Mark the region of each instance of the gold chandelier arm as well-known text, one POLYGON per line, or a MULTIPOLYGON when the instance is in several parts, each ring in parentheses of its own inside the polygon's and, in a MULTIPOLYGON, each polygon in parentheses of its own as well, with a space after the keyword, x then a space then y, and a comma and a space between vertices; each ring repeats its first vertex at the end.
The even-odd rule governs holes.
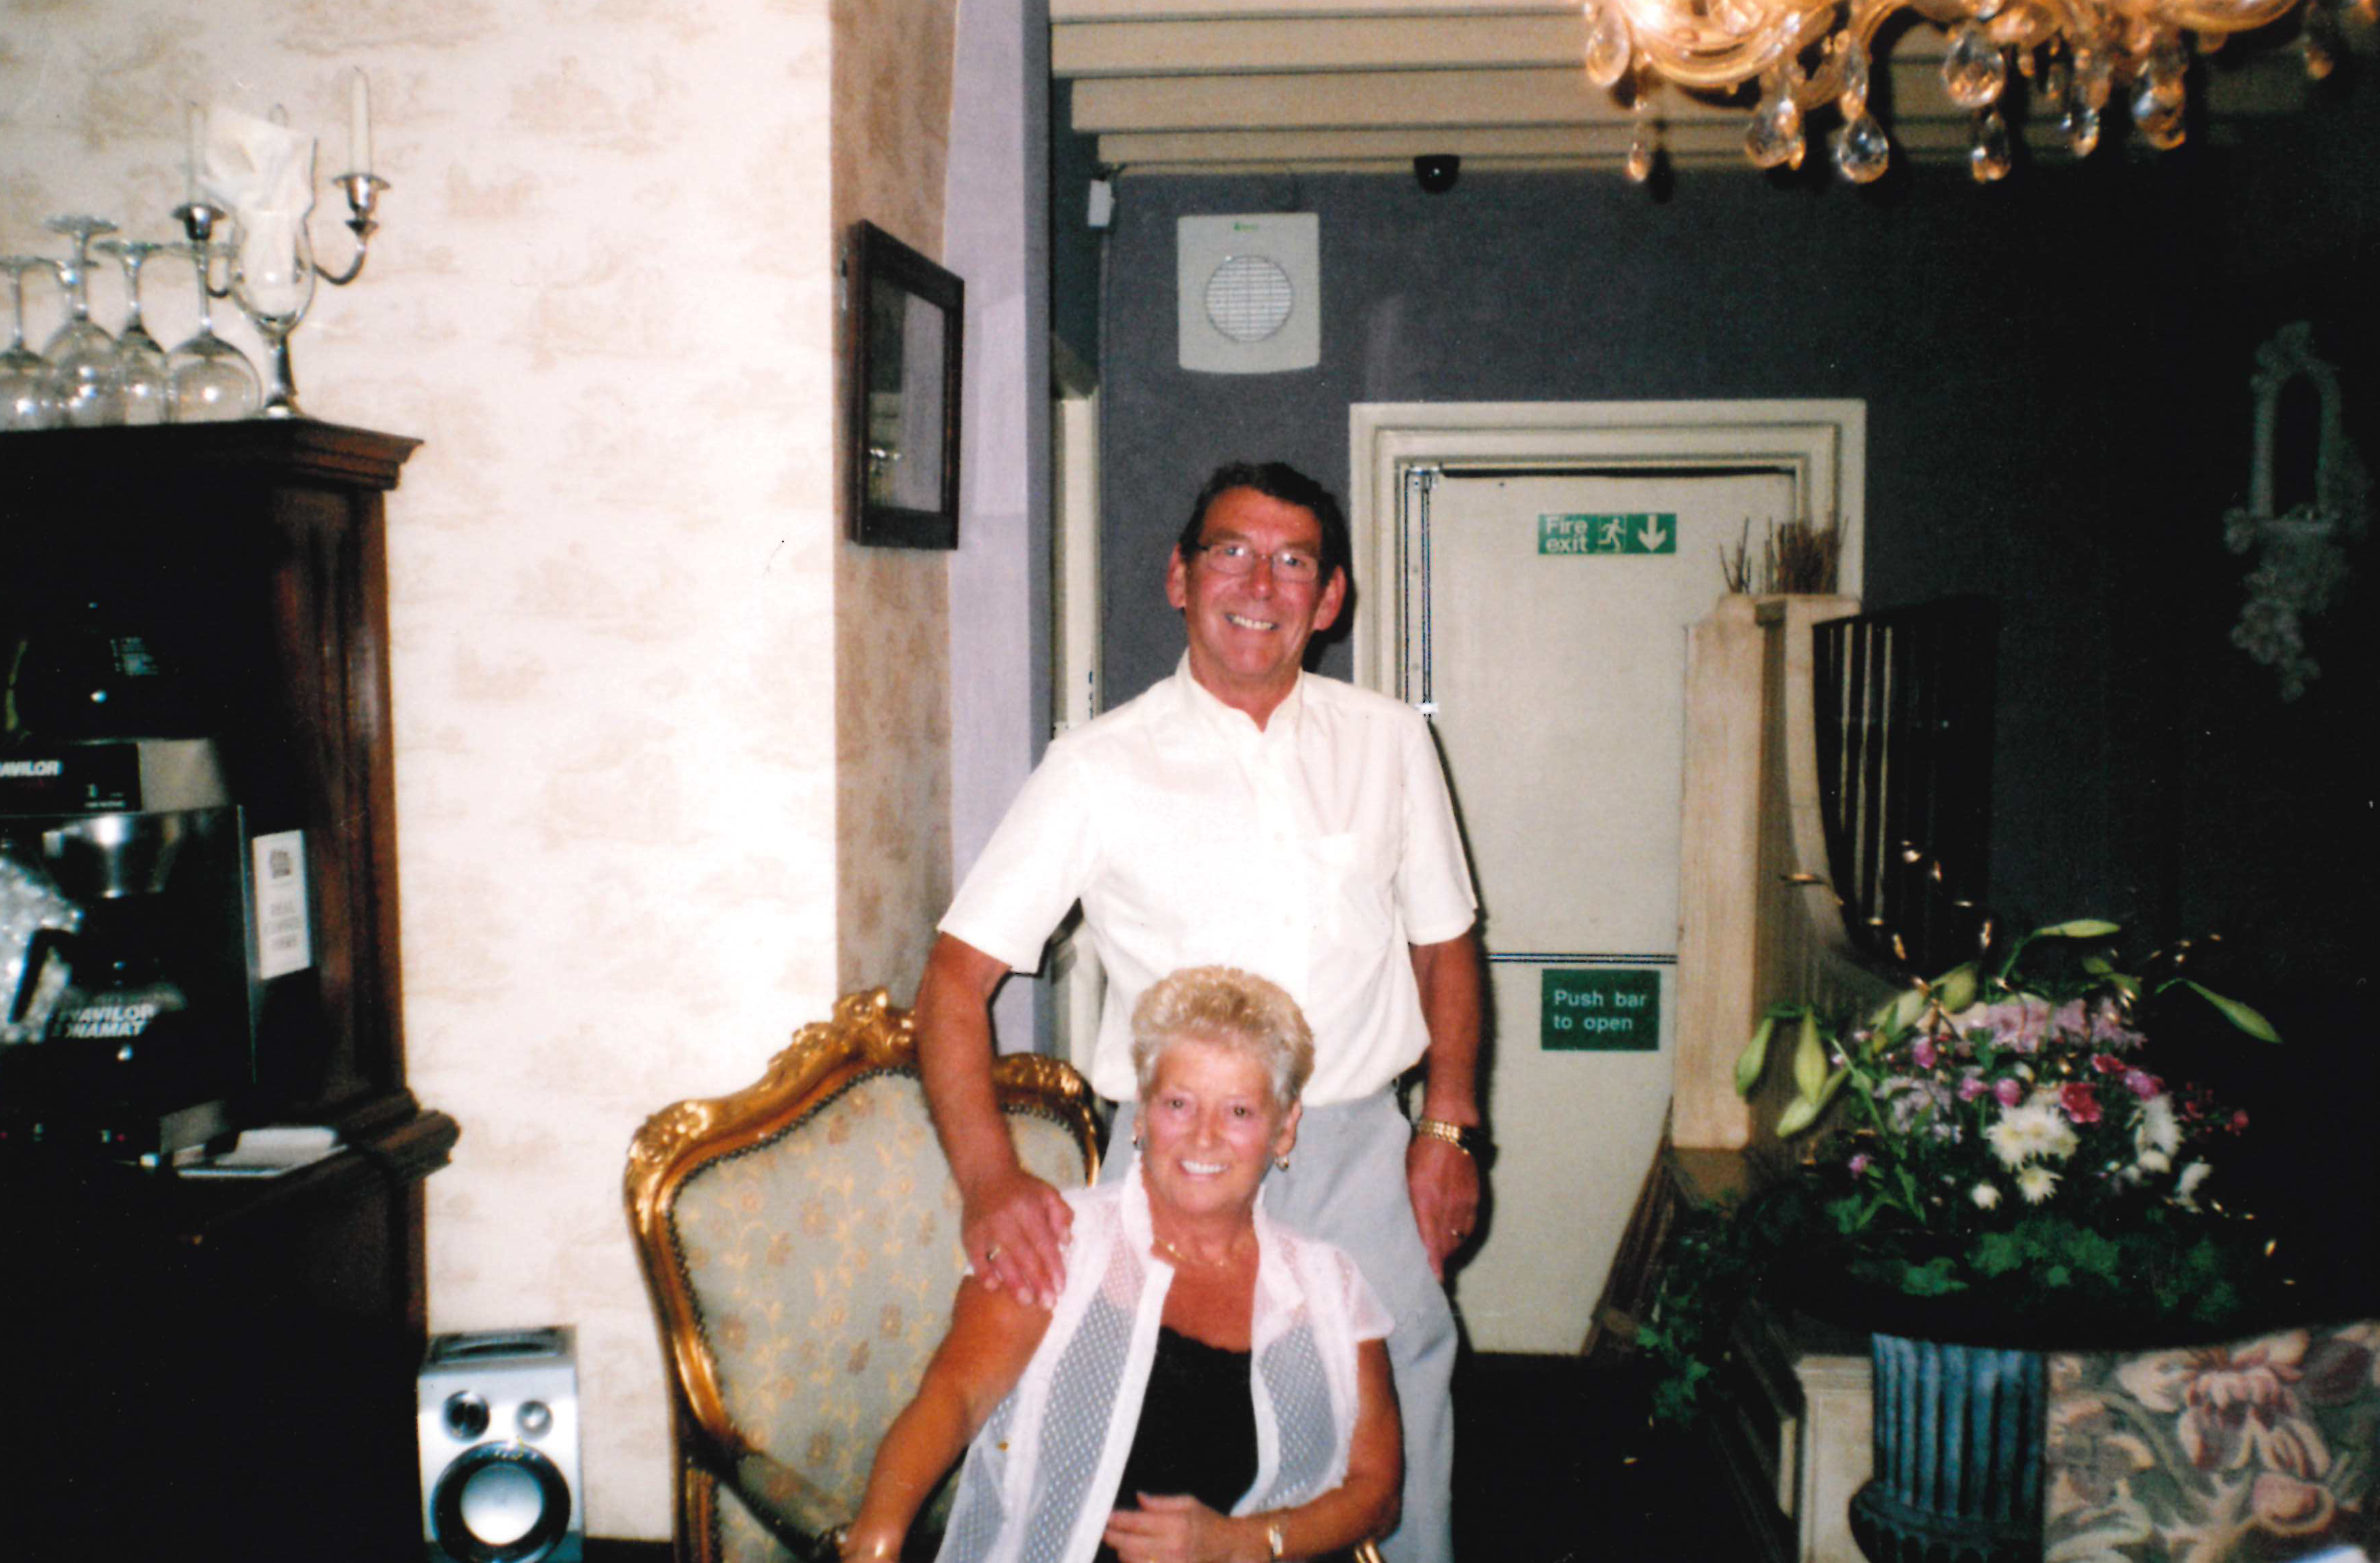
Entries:
POLYGON ((1615 0, 1628 18, 1638 55, 1666 79, 1690 90, 1716 91, 1734 88, 1797 54, 1827 30, 1836 9, 1836 0, 1722 0, 1698 6, 1690 0, 1615 0))

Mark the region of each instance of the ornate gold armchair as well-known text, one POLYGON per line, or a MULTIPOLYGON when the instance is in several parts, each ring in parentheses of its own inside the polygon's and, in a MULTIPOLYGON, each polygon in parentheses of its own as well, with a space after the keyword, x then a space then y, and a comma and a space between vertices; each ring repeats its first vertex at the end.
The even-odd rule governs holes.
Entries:
MULTIPOLYGON (((660 1327, 672 1397, 676 1473, 675 1554, 683 1563, 828 1556, 820 1539, 856 1512, 877 1441, 913 1392, 943 1330, 962 1266, 956 1193, 933 1134, 917 1070, 913 1023, 880 989, 841 999, 830 1022, 804 1026, 756 1084, 719 1099, 683 1101, 652 1116, 632 1141, 624 1187, 628 1216, 660 1327)), ((1089 1087, 1064 1062, 1031 1055, 1000 1059, 994 1080, 1025 1166, 1062 1189, 1087 1181, 1098 1163, 1089 1087)))

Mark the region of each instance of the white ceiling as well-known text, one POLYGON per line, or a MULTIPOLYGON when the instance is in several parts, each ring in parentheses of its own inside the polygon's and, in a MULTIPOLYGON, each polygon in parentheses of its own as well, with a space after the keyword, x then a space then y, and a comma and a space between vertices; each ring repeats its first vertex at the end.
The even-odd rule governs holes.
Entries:
MULTIPOLYGON (((1073 80, 1073 128, 1098 137, 1099 162, 1136 172, 1384 171, 1407 169, 1417 154, 1454 152, 1468 168, 1618 168, 1633 132, 1631 111, 1586 80, 1581 66, 1586 26, 1577 0, 1050 0, 1052 75, 1073 80)), ((1889 92, 1877 92, 1898 151, 1926 160, 1964 155, 1970 115, 1949 103, 1938 76, 1944 34, 1912 17, 1882 34, 1878 73, 1889 72, 1889 92)), ((2230 136, 2242 119, 2296 110, 2306 99, 2303 69, 2294 48, 2243 52, 2236 42, 2223 71, 2206 70, 2211 136, 2230 136)), ((1664 85, 1654 102, 1674 164, 1749 167, 1741 150, 1751 98, 1718 104, 1664 85)), ((2037 153, 2062 157, 2054 123, 2033 132, 2037 153)), ((1815 122, 1820 135, 1835 122, 1831 113, 1815 122)))

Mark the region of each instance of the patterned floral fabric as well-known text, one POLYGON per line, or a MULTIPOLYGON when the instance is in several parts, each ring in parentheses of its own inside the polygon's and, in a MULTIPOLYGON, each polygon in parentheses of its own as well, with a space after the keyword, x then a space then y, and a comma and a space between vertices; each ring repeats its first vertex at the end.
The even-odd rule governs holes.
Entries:
POLYGON ((2227 1563, 2303 1558, 2342 1545, 2380 1545, 2380 1514, 2375 1514, 2374 1470, 2380 1454, 2380 1321, 2287 1331, 2225 1344, 2135 1355, 2054 1354, 2049 1359, 2046 1563, 2227 1563))
MULTIPOLYGON (((813 1485, 841 1518, 856 1510, 878 1439, 914 1391, 943 1332, 962 1266, 957 1192, 934 1138, 917 1081, 905 1073, 867 1075, 774 1139, 701 1169, 679 1189, 674 1219, 679 1261, 697 1298, 725 1402, 739 1431, 787 1474, 776 1485, 813 1485)), ((1083 1183, 1081 1157, 1071 1132, 1051 1121, 1014 1115, 1011 1121, 1025 1166, 1062 1189, 1083 1183)), ((722 1556, 754 1559, 789 1557, 729 1492, 719 1502, 722 1556)), ((765 1477, 749 1496, 770 1501, 765 1477)), ((786 1504, 788 1519, 807 1505, 786 1504)))

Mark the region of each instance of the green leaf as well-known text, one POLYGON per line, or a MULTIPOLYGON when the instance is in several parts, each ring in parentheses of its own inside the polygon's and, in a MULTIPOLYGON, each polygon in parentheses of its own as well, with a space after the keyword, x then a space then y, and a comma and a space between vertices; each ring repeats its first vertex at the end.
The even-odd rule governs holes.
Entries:
POLYGON ((1828 1078, 1828 1061, 1815 1012, 1803 1011, 1799 1028, 1799 1037, 1792 1063, 1796 1088, 1801 1097, 1815 1106, 1828 1078))
POLYGON ((2120 931, 2121 925, 2103 919, 2082 918, 2038 928, 2028 938, 2076 938, 2090 939, 2106 937, 2120 931))
POLYGON ((1815 1121, 1823 1109, 1821 1101, 1806 1097, 1796 1097, 1779 1114, 1776 1129, 1779 1138, 1789 1138, 1806 1130, 1815 1121))
POLYGON ((1972 1257, 1973 1267, 1982 1276, 1996 1278, 2019 1268, 2026 1262, 2025 1248, 2013 1232, 1987 1231, 1976 1240, 1972 1257))
POLYGON ((1967 1290, 1967 1283, 1957 1276, 1955 1262, 1948 1256, 1937 1255, 1922 1266, 1903 1266, 1899 1278, 1900 1289, 1908 1294, 1918 1296, 1934 1296, 1946 1295, 1967 1290))
POLYGON ((1955 1014, 1964 1011, 1973 1002, 1978 984, 1977 968, 1973 963, 1968 963, 1954 968, 1938 978, 1934 985, 1936 996, 1945 1014, 1955 1014))
POLYGON ((2204 998, 2240 1031, 2264 1042, 2277 1043, 2281 1040, 2277 1032, 2261 1013, 2248 1005, 2211 991, 2194 981, 2182 978, 2182 984, 2204 998))
POLYGON ((1927 990, 1921 987, 1912 987, 1900 993, 1886 1011, 1879 1028, 1896 1036, 1912 1027, 1923 1015, 1931 1000, 1927 990))
POLYGON ((1761 1020, 1749 1043, 1740 1054, 1734 1068, 1734 1086, 1739 1096, 1748 1097, 1757 1084, 1766 1067, 1768 1048, 1777 1017, 1769 1014, 1761 1020))

